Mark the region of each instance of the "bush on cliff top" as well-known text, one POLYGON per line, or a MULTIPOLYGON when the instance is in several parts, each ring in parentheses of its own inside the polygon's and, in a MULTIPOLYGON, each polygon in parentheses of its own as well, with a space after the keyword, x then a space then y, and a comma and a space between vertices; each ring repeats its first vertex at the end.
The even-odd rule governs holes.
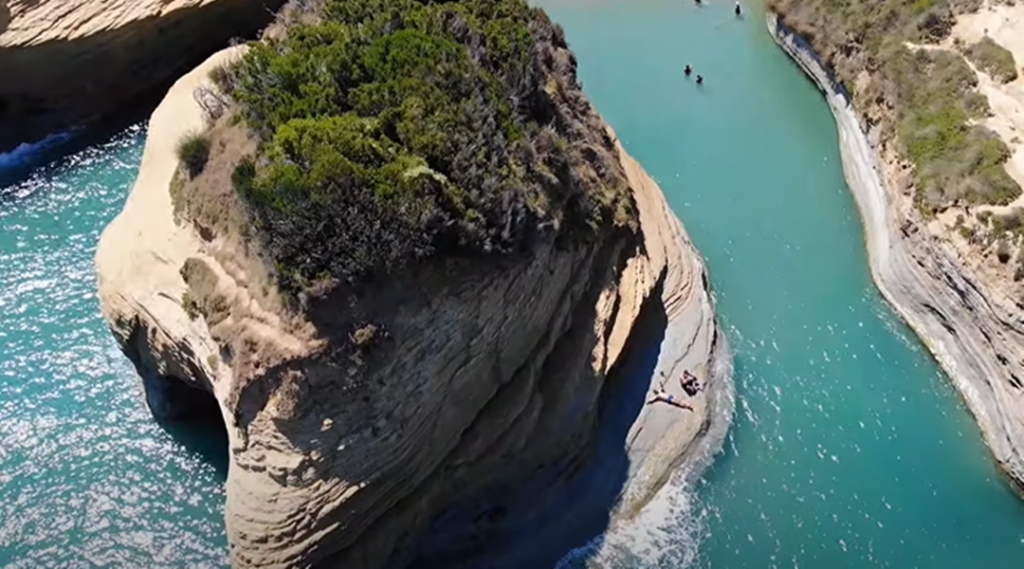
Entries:
POLYGON ((896 110, 896 131, 908 156, 916 166, 917 204, 925 211, 931 211, 958 199, 974 204, 1007 204, 1020 194, 1020 189, 1006 171, 1004 165, 1010 154, 1006 145, 992 131, 976 123, 986 117, 989 111, 987 99, 975 90, 977 79, 960 55, 944 51, 912 50, 900 46, 888 57, 885 68, 892 78, 891 92, 898 103, 896 110))
POLYGON ((178 142, 176 146, 176 153, 181 163, 191 178, 202 172, 209 158, 210 150, 210 142, 208 137, 202 133, 191 132, 183 136, 178 142))
POLYGON ((1005 171, 1004 164, 1009 155, 1007 145, 988 129, 975 124, 989 113, 988 101, 976 90, 977 78, 961 54, 942 50, 911 49, 906 43, 936 43, 950 34, 954 14, 974 11, 981 7, 981 0, 881 0, 874 3, 860 0, 769 0, 770 7, 798 32, 807 37, 847 87, 858 86, 854 93, 855 104, 862 110, 889 103, 895 111, 891 121, 883 116, 883 135, 896 134, 906 156, 915 164, 916 202, 922 211, 928 214, 958 199, 971 203, 1009 204, 1022 189, 1005 171), (864 69, 873 72, 866 83, 857 77, 864 69))
POLYGON ((254 45, 226 81, 247 122, 262 138, 258 159, 241 163, 232 178, 241 195, 252 205, 265 248, 293 287, 324 276, 350 282, 435 255, 527 251, 543 227, 559 228, 560 236, 578 237, 615 222, 632 223, 632 202, 615 164, 607 163, 609 139, 585 119, 593 116, 575 78, 575 61, 566 49, 562 30, 521 0, 475 0, 424 3, 416 0, 327 0, 315 25, 293 25, 283 39, 254 45), (581 165, 589 165, 597 179, 580 175, 581 165))
POLYGON ((965 50, 965 55, 980 69, 986 72, 999 82, 1008 83, 1017 79, 1018 74, 1015 62, 1011 52, 987 36, 965 50))

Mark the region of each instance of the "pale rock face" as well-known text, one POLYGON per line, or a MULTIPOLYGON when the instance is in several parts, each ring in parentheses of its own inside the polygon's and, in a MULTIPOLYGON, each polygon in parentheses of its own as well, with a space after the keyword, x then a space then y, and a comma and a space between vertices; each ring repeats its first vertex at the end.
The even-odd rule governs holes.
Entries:
POLYGON ((178 77, 236 36, 250 36, 269 23, 281 0, 0 0, 0 77, 4 78, 0 83, 0 151, 81 125, 88 125, 112 118, 146 95, 158 94, 178 77))
POLYGON ((768 28, 780 46, 821 89, 836 120, 845 177, 861 211, 873 279, 884 296, 923 340, 968 404, 997 463, 1019 493, 1024 493, 1024 328, 1018 306, 1008 306, 980 281, 963 259, 955 258, 929 230, 899 180, 903 174, 898 155, 863 126, 846 92, 805 39, 799 36, 774 14, 768 14, 768 28))
POLYGON ((717 331, 702 262, 654 182, 616 145, 640 215, 641 231, 609 231, 586 244, 563 250, 543 241, 530 259, 458 262, 417 270, 360 296, 360 311, 387 324, 388 338, 361 360, 330 356, 352 331, 348 299, 329 297, 310 309, 314 321, 289 311, 267 288, 265 270, 237 243, 218 237, 204 239, 189 222, 175 223, 169 189, 177 164, 172 148, 182 134, 202 126, 202 116, 191 95, 212 67, 241 52, 237 47, 217 54, 176 83, 153 115, 139 176, 123 211, 102 234, 96 258, 101 309, 118 341, 143 375, 154 412, 198 411, 190 394, 211 393, 226 424, 231 445, 225 518, 235 567, 336 566, 350 568, 402 567, 486 557, 525 529, 545 537, 503 555, 509 567, 537 566, 579 537, 563 532, 560 521, 603 513, 609 523, 627 523, 682 464, 706 459, 721 443, 732 409, 731 369, 726 343, 717 331), (670 376, 669 391, 683 398, 676 379, 683 370, 704 368, 709 388, 691 400, 694 412, 643 402, 660 371, 670 376), (181 306, 186 291, 200 302, 222 307, 215 317, 191 318, 181 306), (586 499, 563 504, 574 491, 586 499))

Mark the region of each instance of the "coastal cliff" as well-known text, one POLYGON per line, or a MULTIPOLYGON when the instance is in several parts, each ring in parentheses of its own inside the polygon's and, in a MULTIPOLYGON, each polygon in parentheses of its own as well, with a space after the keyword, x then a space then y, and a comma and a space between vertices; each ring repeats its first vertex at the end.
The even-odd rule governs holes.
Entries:
POLYGON ((92 124, 111 118, 144 97, 164 90, 178 77, 236 36, 251 35, 269 23, 282 0, 161 0, 145 2, 90 0, 0 0, 0 77, 7 78, 0 83, 0 151, 79 126, 92 124))
POLYGON ((873 279, 883 295, 929 348, 964 398, 999 466, 1019 492, 1024 490, 1024 382, 1024 323, 1020 307, 986 286, 940 235, 936 235, 916 205, 908 187, 906 171, 911 167, 899 158, 895 143, 882 135, 881 121, 863 118, 853 106, 846 87, 822 60, 810 42, 784 23, 784 19, 770 12, 767 27, 777 42, 821 89, 836 120, 845 177, 860 209, 873 279))
MULTIPOLYGON (((95 259, 101 310, 117 340, 140 372, 153 413, 171 418, 210 413, 222 417, 231 443, 225 516, 234 567, 334 566, 360 568, 487 562, 492 567, 542 566, 611 524, 627 523, 682 464, 702 466, 722 442, 732 411, 731 359, 715 320, 704 265, 655 183, 622 147, 574 86, 574 59, 544 15, 531 33, 547 38, 532 53, 538 65, 552 67, 546 83, 527 84, 559 130, 574 133, 590 164, 575 163, 576 185, 619 192, 615 220, 603 214, 571 233, 569 216, 539 222, 540 233, 525 232, 528 254, 492 252, 528 213, 518 213, 493 240, 483 239, 487 254, 426 257, 361 285, 357 277, 327 286, 271 263, 246 226, 246 205, 232 186, 233 170, 218 165, 241 163, 258 145, 230 116, 210 117, 193 93, 216 90, 209 77, 244 58, 244 46, 221 51, 177 81, 152 116, 139 175, 121 214, 103 231, 95 259), (182 138, 206 128, 213 151, 201 173, 186 177, 175 150, 182 138), (657 383, 693 409, 643 403, 657 383), (688 399, 676 379, 686 369, 697 371, 706 389, 688 399), (210 192, 191 202, 182 195, 201 189, 210 192)), ((421 165, 408 167, 402 180, 431 170, 421 165)), ((465 22, 442 20, 465 36, 465 22)), ((557 170, 552 180, 573 174, 557 170)))

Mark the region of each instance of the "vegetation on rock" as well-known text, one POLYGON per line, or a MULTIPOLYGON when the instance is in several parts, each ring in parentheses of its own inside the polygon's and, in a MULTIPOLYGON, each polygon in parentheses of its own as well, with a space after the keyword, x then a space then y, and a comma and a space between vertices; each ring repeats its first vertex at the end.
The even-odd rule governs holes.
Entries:
POLYGON ((436 255, 467 255, 529 251, 538 238, 555 234, 562 244, 614 225, 635 224, 635 212, 609 137, 582 94, 562 29, 522 0, 474 0, 439 2, 412 0, 326 0, 315 17, 290 26, 280 38, 253 45, 239 64, 216 71, 215 83, 237 103, 239 114, 260 139, 258 154, 237 164, 231 180, 253 213, 264 251, 276 264, 285 286, 297 290, 318 279, 352 282, 436 255))
POLYGON ((210 142, 208 137, 202 133, 193 132, 185 135, 177 144, 176 149, 176 153, 183 166, 188 173, 190 177, 194 177, 202 171, 208 161, 210 153, 210 142))
POLYGON ((1018 74, 1012 53, 1007 49, 1001 46, 989 37, 986 36, 976 43, 967 48, 964 53, 977 67, 1002 83, 1008 83, 1017 79, 1018 74))
MULTIPOLYGON (((931 213, 958 200, 974 204, 1007 204, 1022 192, 1020 187, 1007 173, 1003 165, 1009 156, 1007 145, 988 129, 976 123, 990 112, 986 98, 976 91, 977 78, 962 54, 941 49, 920 49, 917 45, 938 43, 949 35, 955 14, 973 11, 981 6, 980 0, 883 0, 870 2, 862 0, 769 0, 770 7, 791 27, 808 39, 853 95, 855 105, 867 115, 867 122, 881 126, 883 137, 896 134, 902 150, 915 166, 916 202, 924 213, 931 213)), ((987 47, 971 48, 984 59, 999 59, 987 47)))

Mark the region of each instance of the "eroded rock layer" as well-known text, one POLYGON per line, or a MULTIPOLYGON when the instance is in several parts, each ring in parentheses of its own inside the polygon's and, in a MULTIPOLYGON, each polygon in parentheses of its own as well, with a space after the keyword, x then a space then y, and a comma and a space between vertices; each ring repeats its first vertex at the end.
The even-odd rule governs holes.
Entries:
MULTIPOLYGON (((732 408, 729 358, 715 321, 703 264, 656 185, 617 143, 608 143, 619 159, 639 212, 640 230, 608 229, 589 242, 565 248, 541 241, 528 258, 436 260, 368 290, 339 291, 312 302, 302 314, 280 301, 264 266, 241 239, 216 234, 176 216, 170 190, 178 165, 172 149, 182 135, 204 124, 192 94, 213 67, 239 54, 242 47, 219 52, 176 83, 152 116, 139 176, 122 212, 102 234, 96 260, 101 308, 114 334, 142 374, 153 411, 179 415, 191 400, 171 385, 185 385, 213 394, 226 424, 231 446, 226 515, 233 564, 238 567, 398 567, 476 558, 525 529, 540 527, 542 514, 569 520, 585 506, 605 513, 607 524, 629 520, 684 461, 706 458, 721 443, 732 408), (699 370, 708 388, 690 400, 694 412, 644 403, 652 383, 666 373, 670 393, 684 397, 676 379, 684 368, 699 370), (551 507, 572 489, 584 498, 568 508, 551 507), (379 328, 352 330, 358 322, 387 322, 379 328), (354 342, 367 349, 343 351, 354 342)), ((546 547, 520 548, 513 567, 548 561, 562 545, 551 531, 546 547)))
POLYGON ((939 239, 929 233, 922 218, 907 198, 896 191, 899 186, 892 179, 897 166, 881 157, 879 137, 864 128, 844 88, 817 56, 811 45, 774 15, 768 15, 768 28, 779 44, 822 90, 836 119, 845 176, 861 212, 873 278, 882 293, 924 341, 968 403, 997 462, 1019 491, 1024 487, 1024 327, 1019 308, 991 301, 966 268, 944 250, 939 239))
POLYGON ((111 118, 142 97, 167 88, 172 81, 199 63, 204 57, 227 44, 232 37, 251 35, 270 22, 283 0, 149 0, 140 2, 124 0, 0 0, 0 152, 24 142, 33 142, 72 127, 111 118))

